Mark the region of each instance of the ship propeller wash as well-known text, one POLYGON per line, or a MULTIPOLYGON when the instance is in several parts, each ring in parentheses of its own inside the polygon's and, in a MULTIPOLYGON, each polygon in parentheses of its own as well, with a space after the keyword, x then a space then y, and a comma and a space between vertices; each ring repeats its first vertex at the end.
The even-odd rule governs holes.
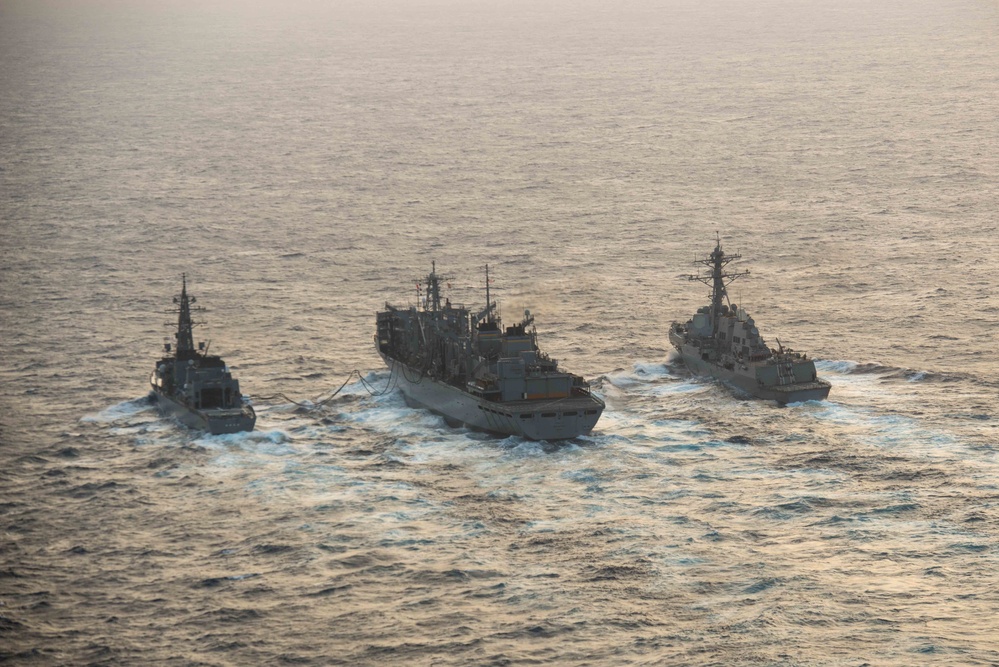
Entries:
POLYGON ((192 305, 197 300, 186 292, 186 274, 182 279, 182 293, 173 300, 177 306, 178 322, 175 337, 175 350, 171 354, 171 343, 164 344, 166 355, 158 361, 150 379, 152 390, 151 398, 155 401, 161 414, 175 417, 187 426, 214 434, 230 433, 253 430, 256 417, 254 410, 242 397, 238 383, 220 357, 208 355, 206 345, 202 342, 195 349, 193 336, 192 305))
POLYGON ((782 404, 812 400, 822 400, 828 396, 831 386, 829 382, 817 378, 814 362, 804 355, 778 344, 778 349, 769 348, 761 336, 754 321, 745 310, 729 303, 727 285, 750 272, 728 273, 725 269, 730 262, 740 259, 740 255, 725 255, 719 239, 714 250, 708 257, 696 262, 709 268, 709 273, 685 276, 690 280, 702 282, 712 288, 710 305, 701 307, 686 323, 673 322, 668 338, 692 373, 721 380, 759 398, 777 401, 782 404))
POLYGON ((387 304, 385 310, 377 313, 377 330, 375 341, 378 352, 394 374, 409 405, 424 407, 444 416, 449 424, 535 440, 567 439, 591 432, 605 407, 603 401, 592 394, 584 378, 560 370, 556 361, 539 350, 533 316, 526 310, 521 321, 503 329, 494 302, 490 301, 488 270, 486 266, 486 306, 478 313, 441 298, 441 280, 434 267, 425 280, 425 294, 418 293, 419 305, 401 309, 387 304))

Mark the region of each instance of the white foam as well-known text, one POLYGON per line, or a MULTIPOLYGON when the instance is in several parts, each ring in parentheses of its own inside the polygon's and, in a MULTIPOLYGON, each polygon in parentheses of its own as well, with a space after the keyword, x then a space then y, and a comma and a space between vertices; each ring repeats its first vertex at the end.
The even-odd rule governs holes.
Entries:
POLYGON ((516 440, 506 439, 511 446, 506 455, 510 458, 525 459, 546 457, 547 454, 542 443, 517 438, 516 440))
POLYGON ((272 456, 287 456, 297 454, 297 450, 289 445, 291 438, 287 432, 277 429, 263 431, 259 430, 244 432, 213 435, 205 433, 192 442, 208 449, 224 451, 230 448, 237 448, 246 451, 251 451, 272 456))
POLYGON ((635 375, 639 377, 650 378, 656 378, 673 377, 665 363, 650 363, 636 362, 633 366, 635 375))
POLYGON ((645 411, 639 412, 609 410, 604 412, 592 437, 603 446, 620 446, 625 443, 639 445, 643 449, 658 443, 679 443, 700 444, 711 436, 710 432, 704 429, 700 422, 684 419, 657 419, 654 414, 645 411))
POLYGON ((105 409, 95 414, 86 415, 80 418, 80 422, 91 423, 111 423, 129 418, 150 410, 154 407, 149 401, 148 397, 144 397, 133 399, 116 404, 105 409))
POLYGON ((702 383, 690 382, 672 382, 670 383, 650 388, 647 393, 652 396, 663 396, 694 392, 705 392, 710 391, 710 385, 702 383))
POLYGON ((954 449, 962 443, 956 436, 928 426, 918 419, 907 415, 880 413, 872 408, 841 405, 830 401, 804 403, 805 413, 820 421, 847 429, 847 435, 856 441, 887 448, 904 448, 907 452, 920 451, 924 456, 954 456, 954 449))
POLYGON ((847 360, 823 360, 819 361, 815 361, 815 365, 818 370, 822 372, 826 372, 844 374, 849 374, 855 371, 859 364, 859 362, 847 360))
POLYGON ((114 426, 109 429, 109 432, 114 435, 142 435, 152 433, 154 434, 168 432, 172 431, 172 425, 159 421, 148 421, 135 424, 130 424, 123 426, 114 426))
POLYGON ((409 436, 426 434, 428 430, 439 429, 445 426, 443 418, 427 410, 415 408, 392 406, 378 406, 351 413, 344 413, 340 416, 345 420, 389 434, 400 436, 409 436))
POLYGON ((620 388, 627 388, 632 386, 675 377, 665 364, 659 363, 635 362, 630 372, 622 370, 609 373, 604 376, 611 385, 620 388))

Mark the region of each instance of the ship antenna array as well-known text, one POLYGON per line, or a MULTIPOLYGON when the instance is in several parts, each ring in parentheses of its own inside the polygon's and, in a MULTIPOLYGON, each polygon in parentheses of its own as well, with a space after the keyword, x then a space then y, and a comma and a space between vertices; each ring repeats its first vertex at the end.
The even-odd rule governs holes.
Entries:
POLYGON ((165 312, 169 314, 174 314, 178 316, 176 322, 167 322, 164 326, 178 328, 174 336, 178 351, 193 351, 195 348, 193 334, 194 327, 202 325, 205 323, 192 320, 192 313, 201 313, 206 311, 204 307, 191 305, 197 302, 196 296, 188 296, 186 289, 186 272, 182 276, 182 290, 181 294, 173 298, 173 303, 177 304, 177 308, 165 312))
POLYGON ((733 273, 725 272, 725 267, 731 262, 741 259, 740 253, 726 255, 722 249, 719 237, 715 250, 705 258, 695 259, 694 263, 706 266, 711 270, 709 274, 689 274, 682 277, 690 281, 698 281, 712 288, 712 311, 720 309, 722 299, 728 300, 727 287, 738 278, 750 275, 749 270, 733 273))
MULTIPOLYGON (((451 274, 439 276, 436 272, 436 262, 432 260, 432 272, 425 278, 427 289, 427 293, 423 302, 424 310, 435 312, 441 310, 441 303, 440 286, 441 280, 450 281, 452 278, 451 274)), ((420 287, 418 283, 417 287, 418 301, 420 303, 420 287)))

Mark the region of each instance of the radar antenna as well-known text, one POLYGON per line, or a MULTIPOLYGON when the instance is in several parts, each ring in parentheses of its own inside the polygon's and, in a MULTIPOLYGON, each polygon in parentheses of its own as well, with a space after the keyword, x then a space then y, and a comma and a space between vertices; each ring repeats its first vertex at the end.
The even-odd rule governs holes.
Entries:
POLYGON ((447 280, 452 277, 445 275, 439 276, 436 272, 436 262, 432 260, 432 272, 425 277, 425 282, 427 289, 424 305, 424 310, 431 312, 438 312, 442 309, 441 298, 441 289, 440 291, 441 280, 447 280))
POLYGON ((198 354, 194 344, 193 329, 198 324, 192 320, 192 312, 204 310, 200 307, 191 307, 196 301, 196 297, 188 295, 186 288, 186 272, 182 276, 182 293, 173 299, 174 303, 179 305, 176 311, 178 313, 177 330, 175 334, 176 344, 176 353, 178 358, 192 358, 198 354))
POLYGON ((497 304, 491 300, 491 281, 489 275, 489 267, 487 263, 485 267, 486 307, 475 316, 475 321, 481 323, 480 327, 486 329, 495 328, 490 325, 495 325, 496 319, 495 312, 497 304))
POLYGON ((737 279, 750 274, 749 270, 735 273, 725 273, 725 267, 731 262, 741 259, 741 255, 737 254, 727 255, 722 249, 720 238, 716 233, 716 247, 710 255, 703 259, 695 260, 695 264, 705 265, 711 272, 705 274, 693 274, 684 276, 687 280, 700 282, 712 288, 710 318, 713 332, 717 330, 718 318, 722 310, 723 302, 731 305, 727 292, 727 286, 737 279))

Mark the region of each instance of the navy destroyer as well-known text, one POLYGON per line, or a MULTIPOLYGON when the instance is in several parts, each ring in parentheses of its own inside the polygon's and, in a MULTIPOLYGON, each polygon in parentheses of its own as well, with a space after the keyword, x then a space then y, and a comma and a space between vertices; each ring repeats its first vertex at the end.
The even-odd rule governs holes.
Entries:
POLYGON ((175 337, 175 350, 171 351, 171 343, 165 343, 165 356, 158 361, 150 379, 152 390, 151 396, 162 414, 175 417, 187 426, 214 434, 230 433, 253 430, 256 417, 254 410, 242 397, 238 383, 220 357, 209 355, 206 343, 200 343, 195 349, 193 336, 192 305, 197 299, 187 294, 185 274, 182 279, 182 293, 173 299, 177 307, 178 321, 175 337))
POLYGON ((441 279, 434 264, 425 281, 425 295, 418 286, 418 306, 398 308, 386 303, 386 310, 377 313, 377 330, 375 341, 378 353, 398 379, 400 389, 411 406, 424 407, 444 416, 451 426, 461 425, 502 435, 514 435, 533 440, 561 440, 591 432, 605 407, 603 401, 592 394, 584 378, 560 370, 556 361, 539 350, 533 316, 526 310, 521 321, 504 328, 496 311, 496 303, 490 300, 488 270, 486 266, 486 307, 476 312, 441 298, 441 279))
POLYGON ((725 270, 727 265, 742 255, 725 255, 719 239, 713 252, 707 257, 695 263, 708 267, 709 273, 684 276, 689 280, 702 282, 712 288, 710 305, 701 307, 686 323, 673 322, 669 334, 670 341, 692 373, 718 379, 759 398, 777 401, 782 404, 812 400, 823 400, 829 395, 830 383, 817 377, 814 362, 805 355, 784 347, 779 341, 776 349, 770 348, 761 336, 752 317, 744 309, 732 305, 728 298, 727 287, 735 279, 748 275, 748 271, 730 273, 725 270))

